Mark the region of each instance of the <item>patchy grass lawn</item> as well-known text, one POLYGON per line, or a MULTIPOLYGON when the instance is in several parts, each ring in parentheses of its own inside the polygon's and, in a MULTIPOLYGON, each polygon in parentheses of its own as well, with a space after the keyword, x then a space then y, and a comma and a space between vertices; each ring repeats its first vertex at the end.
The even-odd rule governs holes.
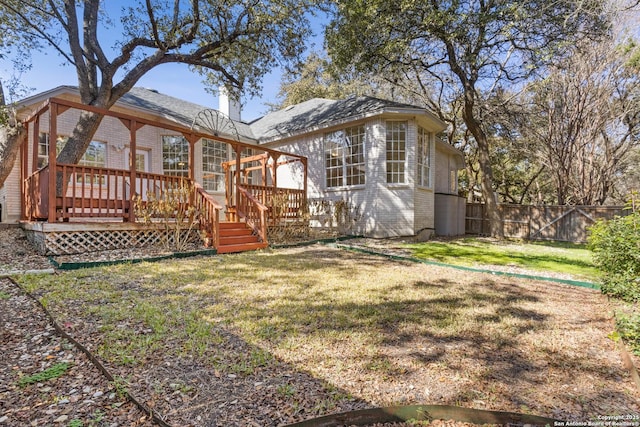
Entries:
POLYGON ((498 241, 493 239, 483 238, 463 238, 449 241, 433 241, 406 245, 412 252, 414 257, 457 265, 473 266, 478 265, 487 266, 492 265, 520 267, 535 271, 566 274, 589 281, 596 281, 600 273, 593 263, 591 253, 585 245, 559 242, 498 241))
POLYGON ((89 269, 48 277, 25 276, 19 280, 51 310, 62 325, 102 359, 131 391, 166 416, 171 425, 277 425, 327 413, 373 406, 426 403, 530 413, 562 419, 586 420, 601 415, 640 413, 640 394, 623 368, 613 342, 607 338, 614 328, 607 300, 597 292, 581 288, 467 272, 421 264, 394 262, 382 258, 317 246, 310 247, 89 269))

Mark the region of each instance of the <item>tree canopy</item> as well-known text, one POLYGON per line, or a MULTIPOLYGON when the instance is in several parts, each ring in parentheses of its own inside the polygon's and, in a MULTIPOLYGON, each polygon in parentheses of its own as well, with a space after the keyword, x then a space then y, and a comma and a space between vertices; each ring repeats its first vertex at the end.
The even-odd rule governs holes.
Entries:
POLYGON ((608 31, 608 22, 602 2, 563 0, 544 0, 523 2, 511 0, 432 0, 417 2, 410 0, 338 0, 334 17, 327 31, 327 44, 330 55, 338 67, 354 67, 358 70, 373 70, 377 73, 417 79, 436 87, 435 91, 443 98, 461 100, 461 115, 465 126, 477 145, 478 162, 481 173, 481 189, 490 216, 492 235, 500 237, 502 228, 493 187, 493 174, 490 155, 490 142, 487 136, 486 119, 489 113, 484 97, 498 89, 526 81, 551 62, 562 60, 564 48, 585 37, 598 37, 608 31))
MULTIPOLYGON (((221 1, 199 0, 142 0, 129 2, 119 8, 108 2, 96 0, 0 0, 0 30, 33 49, 53 50, 75 69, 82 103, 108 109, 135 85, 144 74, 161 64, 174 63, 187 64, 203 76, 213 89, 223 85, 236 97, 242 92, 254 94, 259 91, 262 76, 278 65, 288 64, 298 58, 305 46, 304 40, 310 33, 307 16, 315 0, 229 0, 221 1), (114 31, 122 31, 112 47, 106 44, 114 31)), ((83 113, 78 124, 58 158, 61 163, 78 163, 103 117, 92 113, 83 113)))

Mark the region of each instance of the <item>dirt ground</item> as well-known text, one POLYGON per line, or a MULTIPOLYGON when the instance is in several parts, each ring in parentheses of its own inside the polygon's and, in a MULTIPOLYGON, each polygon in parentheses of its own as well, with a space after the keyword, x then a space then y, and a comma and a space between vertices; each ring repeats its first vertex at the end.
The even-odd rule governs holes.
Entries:
MULTIPOLYGON (((343 367, 318 366, 301 369, 302 361, 279 359, 254 375, 243 377, 219 372, 196 361, 166 359, 135 372, 114 372, 118 376, 134 376, 138 383, 132 392, 154 406, 172 425, 233 426, 274 426, 305 419, 314 411, 319 413, 318 402, 333 399, 332 413, 390 404, 442 404, 526 413, 585 423, 611 416, 631 417, 625 427, 640 421, 640 394, 624 367, 616 345, 606 336, 614 329, 606 299, 595 291, 526 281, 516 289, 544 309, 547 333, 557 334, 557 348, 546 349, 548 357, 532 361, 528 358, 526 345, 510 343, 502 348, 482 348, 482 341, 456 342, 420 337, 387 342, 380 354, 400 368, 393 376, 368 377, 366 373, 350 371, 346 359, 343 367), (172 395, 154 396, 153 385, 158 381, 169 382, 168 374, 179 377, 167 386, 176 388, 172 395), (293 406, 290 397, 275 391, 283 379, 300 398, 293 406), (191 390, 185 393, 178 386, 190 383, 191 390), (482 383, 473 383, 473 378, 483 378, 482 383)), ((109 383, 81 352, 55 332, 40 308, 9 280, 0 278, 0 318, 2 351, 0 355, 0 426, 140 426, 153 425, 149 417, 124 398, 116 384, 109 383), (69 372, 57 379, 20 386, 18 380, 61 362, 70 364, 69 372)), ((51 268, 49 261, 33 252, 20 230, 0 230, 0 275, 51 268)), ((290 257, 327 257, 347 264, 349 256, 336 249, 312 247, 283 250, 290 257)), ((89 319, 77 319, 72 335, 86 346, 97 345, 89 319)), ((239 353, 251 350, 229 330, 227 344, 239 353)), ((511 280, 491 277, 493 285, 503 290, 514 286, 511 280)), ((438 268, 435 274, 447 284, 447 270, 438 268)), ((535 333, 524 330, 523 335, 535 345, 535 333)), ((471 275, 459 280, 485 280, 487 276, 471 275)), ((338 354, 345 349, 337 347, 329 350, 338 354)))

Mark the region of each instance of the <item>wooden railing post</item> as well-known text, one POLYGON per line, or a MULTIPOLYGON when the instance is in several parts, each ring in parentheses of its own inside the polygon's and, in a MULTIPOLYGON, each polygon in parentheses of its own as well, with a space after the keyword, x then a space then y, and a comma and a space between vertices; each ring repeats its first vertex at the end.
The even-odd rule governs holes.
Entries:
MULTIPOLYGON (((57 149, 57 121, 58 105, 55 103, 51 103, 49 110, 50 114, 49 127, 48 165, 49 163, 48 198, 48 222, 52 223, 56 221, 56 197, 57 175, 56 159, 57 149)), ((61 191, 64 192, 64 186, 63 181, 66 177, 62 177, 61 191)), ((60 195, 64 198, 64 193, 60 195)))
MULTIPOLYGON (((236 202, 236 206, 239 206, 240 202, 240 196, 239 192, 240 184, 240 177, 241 159, 242 147, 237 144, 234 148, 236 155, 235 182, 236 202)), ((236 220, 237 222, 237 217, 236 220)))
POLYGON ((128 216, 124 221, 135 222, 136 220, 134 205, 136 192, 137 170, 136 158, 137 142, 137 130, 138 128, 136 120, 132 120, 130 123, 130 144, 129 155, 130 177, 129 203, 128 216))
POLYGON ((21 211, 20 215, 22 220, 27 220, 26 208, 25 206, 27 197, 26 194, 26 184, 28 175, 28 143, 29 127, 28 123, 24 124, 26 128, 20 149, 22 165, 21 166, 21 211))

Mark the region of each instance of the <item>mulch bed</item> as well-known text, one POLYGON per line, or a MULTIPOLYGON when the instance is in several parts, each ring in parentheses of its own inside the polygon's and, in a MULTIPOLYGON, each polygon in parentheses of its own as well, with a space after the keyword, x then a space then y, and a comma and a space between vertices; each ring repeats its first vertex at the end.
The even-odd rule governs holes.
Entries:
POLYGON ((95 367, 84 354, 71 343, 58 335, 45 314, 35 302, 7 279, 0 279, 0 341, 2 345, 0 356, 0 425, 15 426, 69 425, 73 422, 99 426, 146 426, 153 425, 147 416, 120 394, 95 367), (68 365, 68 370, 59 378, 22 385, 18 384, 21 379, 63 363, 68 365))

